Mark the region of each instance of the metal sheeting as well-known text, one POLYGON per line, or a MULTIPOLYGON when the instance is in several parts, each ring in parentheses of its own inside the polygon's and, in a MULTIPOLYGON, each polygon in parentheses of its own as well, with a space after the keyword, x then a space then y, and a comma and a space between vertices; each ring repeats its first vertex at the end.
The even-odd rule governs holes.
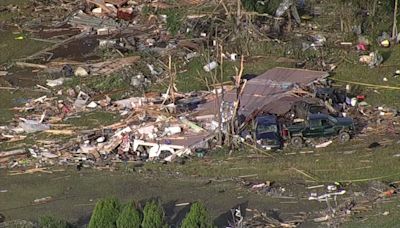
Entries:
MULTIPOLYGON (((240 106, 239 113, 248 116, 260 110, 279 115, 283 115, 289 111, 292 103, 302 99, 301 97, 297 97, 292 93, 295 88, 307 86, 311 85, 314 81, 323 80, 330 75, 326 72, 305 70, 301 69, 282 68, 278 67, 267 71, 259 76, 247 82, 240 98, 240 106)), ((216 113, 215 99, 201 106, 199 110, 205 111, 209 114, 216 113)), ((232 102, 236 99, 236 90, 226 91, 223 101, 232 102)))
POLYGON ((298 69, 286 68, 277 67, 269 70, 250 81, 249 80, 249 84, 257 84, 263 81, 267 81, 269 80, 277 82, 289 82, 301 85, 309 85, 315 81, 323 79, 329 76, 329 73, 321 71, 314 71, 302 69, 298 69), (255 79, 257 81, 252 81, 255 79))

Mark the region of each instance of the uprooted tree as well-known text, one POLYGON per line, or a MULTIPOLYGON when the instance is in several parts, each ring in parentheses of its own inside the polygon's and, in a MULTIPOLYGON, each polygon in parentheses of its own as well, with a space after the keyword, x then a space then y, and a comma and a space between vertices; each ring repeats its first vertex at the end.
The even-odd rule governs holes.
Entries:
POLYGON ((119 216, 120 212, 121 206, 118 200, 114 198, 106 198, 108 199, 104 199, 97 202, 95 208, 91 217, 90 222, 88 228, 116 228, 117 226, 117 220, 119 216))
POLYGON ((196 202, 191 207, 190 211, 186 216, 181 225, 181 228, 191 228, 195 227, 202 228, 209 228, 214 227, 212 223, 211 219, 206 209, 202 203, 196 202))

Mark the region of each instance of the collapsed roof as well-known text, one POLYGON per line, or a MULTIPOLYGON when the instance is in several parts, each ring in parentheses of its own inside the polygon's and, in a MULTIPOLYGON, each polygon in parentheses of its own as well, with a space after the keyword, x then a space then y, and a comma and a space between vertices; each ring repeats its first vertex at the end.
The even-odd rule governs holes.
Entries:
MULTIPOLYGON (((266 112, 273 114, 282 115, 289 111, 293 103, 302 99, 300 96, 296 95, 296 91, 300 88, 310 86, 314 83, 326 79, 329 75, 329 73, 321 71, 315 71, 300 69, 284 68, 278 67, 269 70, 253 79, 250 80, 245 83, 243 91, 239 98, 240 102, 239 114, 249 117, 255 113, 266 112)), ((217 113, 216 97, 199 107, 198 110, 201 115, 213 114, 217 113)), ((223 98, 223 102, 234 102, 236 97, 236 90, 225 91, 223 98)))

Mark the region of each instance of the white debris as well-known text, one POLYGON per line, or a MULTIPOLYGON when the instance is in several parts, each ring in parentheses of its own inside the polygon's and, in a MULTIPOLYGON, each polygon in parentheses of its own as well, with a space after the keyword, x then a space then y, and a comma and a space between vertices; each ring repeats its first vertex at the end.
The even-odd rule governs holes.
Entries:
POLYGON ((45 80, 47 81, 46 85, 50 87, 53 87, 60 86, 64 83, 65 79, 66 78, 61 77, 61 78, 53 80, 45 80))
POLYGON ((74 74, 75 76, 80 77, 88 76, 89 74, 87 70, 82 67, 78 67, 75 71, 74 74))

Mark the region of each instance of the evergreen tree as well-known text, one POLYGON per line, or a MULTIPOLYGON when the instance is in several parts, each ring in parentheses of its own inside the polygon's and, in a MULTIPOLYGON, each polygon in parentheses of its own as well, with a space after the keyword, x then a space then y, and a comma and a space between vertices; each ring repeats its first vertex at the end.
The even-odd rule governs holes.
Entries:
POLYGON ((168 227, 167 223, 165 221, 165 215, 163 209, 160 204, 155 202, 156 201, 150 201, 152 202, 148 202, 144 208, 144 216, 142 224, 142 228, 164 228, 168 227))
POLYGON ((202 203, 196 202, 191 206, 190 211, 186 216, 182 223, 181 228, 212 228, 213 226, 212 222, 208 213, 206 209, 202 203))
POLYGON ((125 205, 116 222, 117 228, 139 228, 141 224, 141 217, 140 213, 136 208, 135 204, 133 203, 127 203, 129 204, 125 205))
POLYGON ((88 228, 116 228, 116 222, 118 218, 120 210, 120 204, 118 200, 114 198, 108 198, 106 199, 100 200, 96 205, 91 218, 90 221, 88 228))
POLYGON ((43 228, 71 228, 71 225, 67 222, 63 220, 59 219, 49 216, 42 216, 44 217, 40 217, 38 223, 38 227, 43 228))

